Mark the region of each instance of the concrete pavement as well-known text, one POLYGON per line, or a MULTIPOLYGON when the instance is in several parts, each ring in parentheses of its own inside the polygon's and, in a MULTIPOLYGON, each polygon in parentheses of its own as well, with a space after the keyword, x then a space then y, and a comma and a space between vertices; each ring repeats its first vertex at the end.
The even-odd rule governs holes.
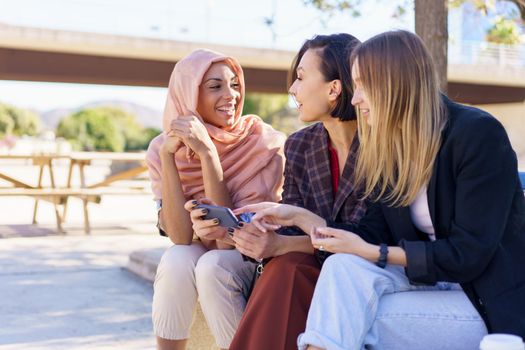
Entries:
POLYGON ((169 243, 166 239, 157 236, 124 234, 107 236, 56 236, 0 239, 0 349, 155 349, 155 344, 151 322, 151 309, 152 285, 123 269, 131 252, 140 249, 168 247, 169 243))
MULTIPOLYGON (((152 282, 162 251, 171 245, 169 239, 159 236, 155 228, 156 210, 151 196, 106 196, 99 205, 90 204, 90 217, 93 229, 91 235, 84 235, 82 202, 75 197, 70 200, 66 225, 67 235, 57 235, 53 207, 50 203, 41 202, 38 215, 39 225, 31 225, 34 200, 27 197, 0 197, 0 350, 36 349, 40 350, 83 349, 155 349, 155 343, 151 322, 152 282), (128 265, 140 278, 126 270, 128 265)), ((188 350, 216 349, 199 308, 197 308, 188 350)), ((11 165, 12 173, 28 183, 35 183, 34 172, 26 165, 11 165)), ((90 181, 102 180, 104 174, 99 168, 93 167, 86 171, 90 181)), ((57 183, 64 183, 67 169, 58 167, 56 174, 57 183)))

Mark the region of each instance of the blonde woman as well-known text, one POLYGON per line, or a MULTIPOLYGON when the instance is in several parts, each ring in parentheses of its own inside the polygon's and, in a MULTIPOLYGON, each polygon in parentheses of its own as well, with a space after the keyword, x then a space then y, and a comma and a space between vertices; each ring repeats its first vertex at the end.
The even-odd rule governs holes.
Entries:
POLYGON ((516 334, 525 337, 525 213, 525 201, 518 177, 516 156, 501 124, 486 112, 454 103, 439 93, 438 82, 431 57, 421 40, 414 34, 404 31, 382 33, 362 43, 353 53, 352 72, 355 89, 352 103, 357 107, 361 147, 358 156, 356 174, 357 182, 363 184, 366 196, 373 203, 359 225, 335 224, 298 207, 267 204, 255 205, 258 213, 254 219, 286 225, 297 225, 306 232, 310 232, 313 245, 319 249, 336 253, 326 260, 318 281, 308 316, 306 330, 298 339, 299 349, 478 349, 480 340, 487 331, 516 334))

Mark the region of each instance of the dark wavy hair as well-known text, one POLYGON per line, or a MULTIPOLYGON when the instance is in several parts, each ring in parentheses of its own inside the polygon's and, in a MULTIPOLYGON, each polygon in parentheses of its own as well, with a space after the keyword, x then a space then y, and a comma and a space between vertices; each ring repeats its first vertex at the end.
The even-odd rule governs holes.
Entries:
POLYGON ((320 70, 327 82, 337 79, 341 81, 342 89, 341 93, 334 108, 331 110, 330 115, 335 118, 339 118, 341 121, 354 120, 358 117, 351 102, 353 95, 350 59, 351 54, 354 49, 361 42, 356 38, 350 34, 342 33, 337 34, 325 35, 317 35, 310 39, 305 41, 292 63, 291 69, 288 75, 288 83, 290 87, 298 76, 296 71, 301 60, 306 51, 310 49, 315 49, 319 55, 321 63, 320 70))

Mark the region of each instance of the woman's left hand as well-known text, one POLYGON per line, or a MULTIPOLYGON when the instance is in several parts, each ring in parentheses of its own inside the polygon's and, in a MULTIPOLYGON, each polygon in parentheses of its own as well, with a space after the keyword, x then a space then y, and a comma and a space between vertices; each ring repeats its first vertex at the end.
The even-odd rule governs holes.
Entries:
MULTIPOLYGON (((226 236, 226 229, 220 227, 217 219, 210 219, 206 220, 202 218, 207 214, 207 210, 203 209, 195 208, 198 204, 198 202, 194 200, 189 200, 191 201, 186 202, 184 206, 186 210, 190 212, 190 218, 192 222, 192 227, 195 233, 199 238, 211 241, 216 240, 224 240, 226 236)), ((199 201, 204 204, 208 204, 215 205, 213 201, 204 198, 199 201)))
POLYGON ((323 250, 334 253, 348 253, 362 256, 370 245, 359 236, 356 234, 348 231, 326 227, 316 228, 311 234, 312 245, 319 250, 323 250))
POLYGON ((192 116, 181 116, 176 119, 172 120, 170 126, 175 136, 179 137, 187 147, 188 147, 199 156, 203 155, 204 153, 215 149, 215 146, 212 141, 204 124, 195 116, 191 115, 192 116))
POLYGON ((270 230, 275 230, 283 226, 294 226, 296 221, 301 221, 301 215, 306 216, 310 215, 314 216, 316 215, 303 208, 290 205, 270 202, 262 202, 257 204, 247 205, 234 211, 235 214, 248 213, 252 212, 256 214, 251 219, 251 223, 263 232, 270 230))
POLYGON ((233 241, 235 242, 235 246, 239 252, 254 259, 259 259, 276 256, 280 245, 279 240, 279 235, 273 231, 269 230, 265 232, 262 231, 252 224, 247 223, 243 223, 242 227, 236 228, 232 237, 233 241))

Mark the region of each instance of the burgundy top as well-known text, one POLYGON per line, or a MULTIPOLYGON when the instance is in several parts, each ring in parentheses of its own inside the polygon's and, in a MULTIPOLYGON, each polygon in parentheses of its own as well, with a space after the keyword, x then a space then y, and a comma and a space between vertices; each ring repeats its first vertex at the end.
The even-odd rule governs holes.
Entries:
POLYGON ((339 165, 336 149, 330 145, 329 144, 330 163, 332 182, 333 193, 334 199, 337 192, 339 183, 339 174, 340 170, 339 165))

